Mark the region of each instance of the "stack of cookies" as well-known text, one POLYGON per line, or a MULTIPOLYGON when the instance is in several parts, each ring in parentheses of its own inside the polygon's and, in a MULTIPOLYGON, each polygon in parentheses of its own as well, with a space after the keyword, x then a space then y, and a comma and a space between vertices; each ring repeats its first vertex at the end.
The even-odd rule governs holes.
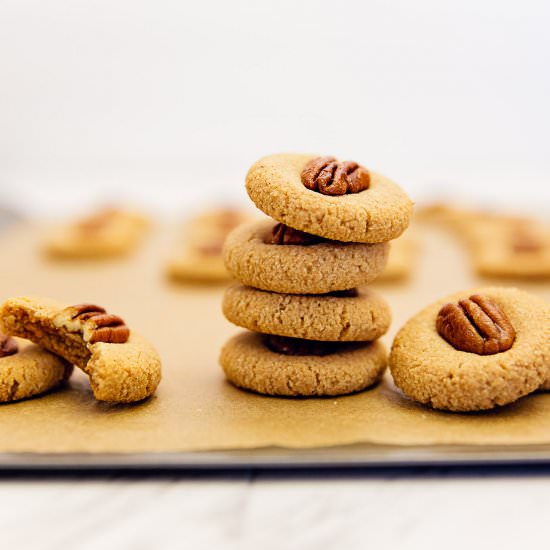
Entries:
POLYGON ((228 272, 241 283, 227 288, 222 310, 229 321, 248 330, 232 338, 222 349, 220 361, 227 377, 235 386, 269 395, 303 396, 342 395, 362 390, 376 382, 384 372, 387 361, 386 351, 379 339, 389 329, 391 314, 386 302, 376 292, 364 287, 383 271, 388 257, 390 240, 398 237, 408 226, 412 212, 412 202, 395 183, 351 161, 341 162, 332 157, 318 157, 295 154, 283 154, 266 157, 254 164, 248 173, 246 185, 249 196, 258 208, 273 219, 242 224, 228 236, 224 248, 224 258, 228 272))

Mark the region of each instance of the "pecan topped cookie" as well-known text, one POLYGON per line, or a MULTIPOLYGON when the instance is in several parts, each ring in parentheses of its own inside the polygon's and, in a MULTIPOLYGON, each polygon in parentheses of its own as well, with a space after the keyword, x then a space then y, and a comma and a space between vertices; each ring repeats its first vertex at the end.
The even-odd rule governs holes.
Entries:
POLYGON ((510 403, 536 390, 550 380, 550 305, 540 298, 514 288, 487 287, 458 293, 433 304, 409 320, 396 336, 391 351, 389 366, 396 385, 411 398, 434 408, 456 411, 472 411, 489 409, 510 403))
POLYGON ((251 167, 246 178, 246 186, 249 196, 259 209, 276 220, 295 229, 330 240, 361 243, 379 243, 397 238, 408 226, 412 213, 412 202, 399 186, 383 176, 350 161, 339 162, 333 157, 323 157, 295 154, 281 154, 263 157, 251 167))
POLYGON ((88 216, 76 220, 72 223, 60 228, 48 237, 44 246, 45 253, 54 258, 77 259, 93 259, 106 258, 125 255, 133 250, 142 238, 149 223, 148 219, 141 214, 116 208, 104 208, 92 213, 88 216))
POLYGON ((223 311, 228 320, 253 332, 235 337, 223 348, 220 361, 227 378, 236 386, 271 395, 342 395, 367 388, 380 378, 386 366, 385 347, 377 340, 388 331, 391 315, 387 304, 374 292, 360 288, 374 281, 385 269, 390 249, 389 241, 399 236, 408 226, 412 211, 412 202, 397 185, 353 161, 341 161, 331 156, 314 156, 288 154, 267 156, 253 165, 246 176, 246 186, 249 196, 258 208, 273 219, 242 225, 229 234, 224 246, 224 258, 227 269, 241 284, 234 285, 225 292, 223 311))
POLYGON ((107 313, 103 307, 90 304, 82 304, 65 307, 51 300, 23 297, 8 299, 0 309, 0 326, 6 334, 22 337, 42 346, 82 369, 89 377, 94 395, 98 400, 125 403, 141 400, 153 394, 160 382, 161 370, 160 360, 154 348, 145 340, 129 329, 120 317, 107 313))

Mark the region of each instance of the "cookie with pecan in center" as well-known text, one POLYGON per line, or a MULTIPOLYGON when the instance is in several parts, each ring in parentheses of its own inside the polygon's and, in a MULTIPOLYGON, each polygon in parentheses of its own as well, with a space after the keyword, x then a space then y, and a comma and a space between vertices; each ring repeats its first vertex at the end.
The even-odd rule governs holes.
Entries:
POLYGON ((393 343, 389 361, 389 366, 396 385, 411 398, 434 408, 455 411, 474 411, 490 409, 511 403, 545 385, 550 379, 550 305, 540 298, 514 288, 487 287, 458 293, 438 301, 410 319, 398 333, 393 343))
POLYGON ((278 154, 262 158, 251 167, 246 178, 246 189, 254 204, 267 215, 292 228, 327 239, 346 242, 367 243, 385 242, 399 237, 408 226, 412 215, 413 203, 399 186, 387 178, 353 161, 339 161, 333 157, 329 157, 295 154, 278 154))

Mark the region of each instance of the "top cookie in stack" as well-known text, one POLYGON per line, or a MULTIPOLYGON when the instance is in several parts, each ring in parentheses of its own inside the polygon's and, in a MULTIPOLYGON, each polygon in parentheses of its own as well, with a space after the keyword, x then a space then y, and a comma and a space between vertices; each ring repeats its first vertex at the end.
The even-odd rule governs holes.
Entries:
POLYGON ((231 322, 260 334, 243 333, 229 341, 222 351, 221 363, 229 379, 238 386, 273 395, 338 395, 366 388, 379 378, 386 365, 386 349, 376 340, 387 331, 390 320, 389 308, 380 296, 369 290, 357 291, 358 287, 373 281, 384 270, 389 250, 388 241, 399 236, 407 228, 412 212, 412 202, 395 183, 353 162, 341 162, 332 157, 320 157, 292 154, 267 156, 253 165, 247 176, 247 191, 256 206, 275 220, 244 224, 230 234, 224 248, 225 263, 230 273, 243 284, 229 287, 224 299, 224 313, 231 322))

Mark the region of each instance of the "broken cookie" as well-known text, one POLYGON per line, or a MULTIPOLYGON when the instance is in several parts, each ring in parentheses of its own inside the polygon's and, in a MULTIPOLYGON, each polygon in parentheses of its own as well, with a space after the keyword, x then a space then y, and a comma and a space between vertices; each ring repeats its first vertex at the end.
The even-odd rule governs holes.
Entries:
POLYGON ((107 313, 104 308, 89 303, 65 307, 51 300, 22 297, 9 299, 0 307, 0 327, 8 335, 22 337, 42 346, 82 369, 89 377, 94 396, 101 401, 124 403, 139 401, 153 394, 159 384, 161 375, 161 364, 157 352, 146 340, 131 331, 120 317, 107 313))

